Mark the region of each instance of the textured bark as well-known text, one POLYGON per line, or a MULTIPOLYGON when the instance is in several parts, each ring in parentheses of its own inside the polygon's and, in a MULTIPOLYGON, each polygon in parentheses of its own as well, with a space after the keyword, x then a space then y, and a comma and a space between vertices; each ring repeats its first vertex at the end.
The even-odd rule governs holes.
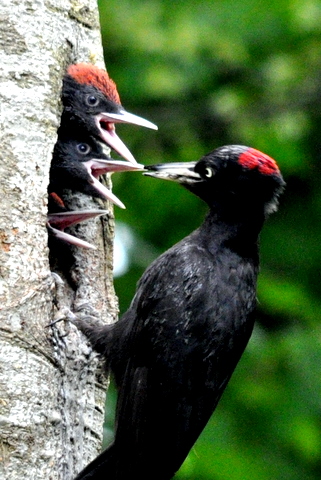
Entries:
MULTIPOLYGON (((96 244, 99 248, 95 251, 75 249, 57 260, 54 253, 49 264, 46 223, 48 173, 61 112, 60 94, 62 77, 68 64, 81 61, 90 62, 103 66, 103 59, 96 0, 5 0, 0 5, 1 156, 0 171, 1 224, 0 230, 0 478, 5 480, 36 479, 68 480, 96 455, 101 445, 105 390, 105 383, 99 375, 98 361, 83 337, 73 325, 62 322, 55 327, 46 328, 62 307, 74 308, 88 301, 103 321, 114 321, 117 307, 112 285, 112 257, 113 213, 108 204, 110 215, 101 220, 92 220, 77 229, 77 234, 96 244), (65 283, 57 289, 49 267, 61 274, 65 283), (66 274, 64 259, 69 262, 70 279, 66 274)), ((95 200, 77 195, 69 203, 91 208, 95 200)))

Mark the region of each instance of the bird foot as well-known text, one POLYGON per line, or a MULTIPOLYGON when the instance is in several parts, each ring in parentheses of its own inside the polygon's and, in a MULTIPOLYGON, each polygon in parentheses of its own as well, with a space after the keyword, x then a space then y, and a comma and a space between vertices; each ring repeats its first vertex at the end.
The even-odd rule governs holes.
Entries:
POLYGON ((92 333, 95 332, 104 326, 101 320, 99 312, 88 302, 84 302, 74 307, 74 318, 71 319, 71 322, 90 340, 92 333))
POLYGON ((53 280, 53 284, 52 288, 54 289, 53 302, 56 308, 53 320, 45 328, 53 327, 60 322, 63 321, 65 322, 67 327, 65 333, 61 336, 67 336, 69 333, 68 323, 76 324, 76 316, 69 307, 65 305, 66 300, 65 291, 65 284, 62 278, 55 272, 50 272, 53 280))
MULTIPOLYGON (((68 306, 64 305, 65 301, 64 290, 64 282, 58 274, 52 273, 56 290, 56 293, 54 301, 57 309, 53 321, 46 327, 53 327, 58 323, 62 321, 66 322, 66 326, 71 323, 76 326, 78 330, 82 332, 88 339, 94 349, 97 349, 97 344, 102 342, 97 342, 97 337, 100 337, 100 332, 104 332, 109 327, 101 321, 99 311, 94 308, 90 302, 85 301, 74 306, 72 311, 68 306)), ((69 328, 68 330, 64 336, 69 333, 69 328)))

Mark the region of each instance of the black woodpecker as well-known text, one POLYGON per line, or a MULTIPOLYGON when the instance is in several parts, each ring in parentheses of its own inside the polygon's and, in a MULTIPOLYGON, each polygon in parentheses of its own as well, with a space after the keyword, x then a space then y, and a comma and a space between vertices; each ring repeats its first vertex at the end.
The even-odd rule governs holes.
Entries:
POLYGON ((170 480, 178 470, 214 411, 252 333, 256 303, 256 285, 259 266, 258 237, 266 217, 277 209, 278 198, 285 185, 278 167, 273 159, 255 149, 243 146, 233 145, 219 148, 201 158, 198 162, 166 164, 148 166, 145 175, 178 182, 207 203, 210 210, 200 227, 156 259, 144 273, 138 284, 136 293, 128 310, 115 325, 97 327, 87 318, 77 320, 76 324, 88 338, 94 348, 104 356, 107 369, 113 373, 118 391, 114 442, 77 476, 75 480, 126 480, 133 478, 144 480, 170 480))

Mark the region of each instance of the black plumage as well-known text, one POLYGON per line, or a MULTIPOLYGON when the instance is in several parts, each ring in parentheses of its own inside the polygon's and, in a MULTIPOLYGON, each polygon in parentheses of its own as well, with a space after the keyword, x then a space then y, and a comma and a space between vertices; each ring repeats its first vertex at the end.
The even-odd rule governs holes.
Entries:
POLYGON ((149 166, 147 175, 179 182, 208 203, 209 212, 201 226, 154 261, 140 279, 135 296, 129 309, 114 326, 94 327, 87 318, 75 322, 87 336, 95 349, 105 357, 107 369, 113 372, 118 389, 115 438, 113 444, 92 462, 77 476, 76 480, 95 479, 126 480, 130 478, 168 480, 174 476, 211 416, 247 344, 253 329, 256 300, 256 284, 259 265, 258 236, 266 216, 277 208, 277 199, 285 184, 274 160, 258 151, 244 146, 229 146, 216 149, 198 162, 149 166))

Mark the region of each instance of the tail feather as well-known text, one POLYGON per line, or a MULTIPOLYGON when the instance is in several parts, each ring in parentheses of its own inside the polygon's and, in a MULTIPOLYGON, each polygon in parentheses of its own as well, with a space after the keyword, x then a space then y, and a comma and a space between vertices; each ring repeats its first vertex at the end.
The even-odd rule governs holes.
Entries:
POLYGON ((113 480, 117 478, 116 469, 116 465, 115 448, 113 444, 104 451, 82 470, 77 476, 74 480, 87 480, 91 479, 100 480, 106 480, 107 477, 109 480, 113 480))

